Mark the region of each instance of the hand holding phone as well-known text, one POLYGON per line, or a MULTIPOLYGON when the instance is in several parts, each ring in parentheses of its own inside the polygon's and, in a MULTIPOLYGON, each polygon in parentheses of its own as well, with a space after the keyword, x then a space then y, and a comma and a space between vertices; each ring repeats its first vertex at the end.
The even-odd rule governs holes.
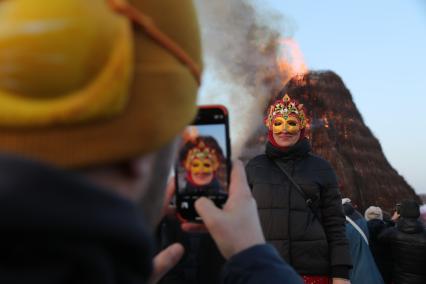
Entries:
POLYGON ((226 108, 222 106, 203 106, 200 107, 194 123, 185 130, 182 141, 175 169, 176 195, 176 207, 179 217, 186 221, 191 221, 200 222, 201 218, 197 213, 194 207, 195 201, 201 197, 206 197, 213 201, 220 209, 226 201, 228 196, 228 190, 230 170, 230 152, 229 129, 228 117, 226 108))
POLYGON ((198 232, 205 226, 215 241, 222 255, 227 259, 240 252, 252 246, 265 243, 265 242, 258 215, 257 207, 248 185, 244 168, 241 161, 236 161, 233 165, 231 181, 229 192, 229 197, 222 210, 216 207, 212 201, 206 198, 200 198, 195 205, 196 209, 203 218, 204 224, 198 224, 186 223, 182 224, 182 230, 189 232, 198 232))

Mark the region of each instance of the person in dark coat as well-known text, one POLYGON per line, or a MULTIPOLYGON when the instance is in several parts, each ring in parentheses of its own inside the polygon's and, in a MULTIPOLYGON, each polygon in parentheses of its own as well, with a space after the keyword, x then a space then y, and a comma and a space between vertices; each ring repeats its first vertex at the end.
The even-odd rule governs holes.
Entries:
MULTIPOLYGON (((196 110, 195 103, 200 77, 201 52, 195 10, 191 1, 139 1, 97 0, 87 1, 65 0, 44 1, 0 1, 1 18, 0 55, 5 50, 14 56, 0 56, 0 67, 8 66, 0 71, 0 205, 0 283, 41 283, 45 284, 72 283, 113 284, 154 283, 179 260, 183 253, 183 245, 175 243, 153 256, 155 245, 152 239, 152 230, 164 214, 166 180, 173 161, 179 134, 184 127, 193 120, 196 110)), ((222 211, 203 197, 196 202, 196 207, 220 252, 227 260, 223 275, 224 283, 259 283, 260 279, 267 283, 301 283, 300 278, 290 266, 281 259, 275 249, 265 243, 253 198, 248 187, 242 163, 235 161, 233 168, 228 201, 222 211)))
POLYGON ((373 284, 383 284, 384 282, 369 247, 369 233, 367 223, 363 217, 352 205, 350 199, 344 198, 342 201, 344 210, 346 217, 346 235, 349 241, 350 249, 352 260, 353 268, 350 273, 350 278, 351 284, 362 284, 366 283, 373 284))
POLYGON ((263 230, 267 240, 277 248, 281 256, 291 264, 303 277, 306 283, 328 283, 332 278, 333 283, 347 283, 351 266, 348 243, 345 234, 345 220, 341 203, 341 199, 334 170, 327 161, 312 153, 309 142, 304 135, 306 121, 303 105, 298 104, 285 94, 282 98, 271 105, 265 123, 269 130, 266 153, 256 157, 249 161, 246 167, 249 185, 257 202, 258 208, 263 230))
MULTIPOLYGON (((384 257, 385 254, 383 245, 378 241, 378 237, 384 229, 385 229, 389 226, 383 221, 384 216, 383 212, 380 207, 371 206, 365 210, 364 216, 367 222, 368 229, 369 235, 369 246, 378 268, 380 272, 385 283, 391 283, 391 273, 390 269, 391 265, 389 258, 384 257)), ((390 215, 388 219, 390 220, 390 215)))
POLYGON ((422 284, 426 283, 426 231, 419 219, 420 214, 419 210, 419 206, 414 200, 404 200, 400 205, 399 211, 400 215, 395 227, 388 228, 379 235, 378 239, 386 248, 385 252, 389 252, 383 257, 388 257, 392 262, 391 275, 393 284, 422 284))

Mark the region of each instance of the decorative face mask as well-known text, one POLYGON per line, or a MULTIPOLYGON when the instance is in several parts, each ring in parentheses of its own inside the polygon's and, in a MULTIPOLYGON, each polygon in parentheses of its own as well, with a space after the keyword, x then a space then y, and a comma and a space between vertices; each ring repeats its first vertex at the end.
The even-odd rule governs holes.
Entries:
POLYGON ((184 165, 186 170, 194 174, 203 173, 208 174, 216 172, 219 167, 220 163, 215 150, 208 147, 201 141, 198 145, 190 150, 187 155, 185 161, 184 165))
POLYGON ((204 173, 208 174, 213 172, 213 166, 211 160, 207 159, 202 159, 196 158, 194 159, 193 159, 190 165, 190 172, 196 174, 200 173, 204 173))
POLYGON ((273 105, 271 105, 269 110, 268 115, 265 120, 265 124, 269 130, 275 133, 287 132, 294 135, 306 127, 306 122, 305 115, 303 109, 303 104, 299 104, 297 105, 295 101, 291 101, 291 100, 287 93, 281 100, 277 100, 273 105))

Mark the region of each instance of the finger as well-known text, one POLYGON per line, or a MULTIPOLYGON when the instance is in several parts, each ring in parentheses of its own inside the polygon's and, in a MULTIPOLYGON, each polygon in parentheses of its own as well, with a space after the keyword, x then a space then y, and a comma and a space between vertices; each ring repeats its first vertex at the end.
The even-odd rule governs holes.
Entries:
POLYGON ((182 245, 178 243, 174 243, 166 248, 156 255, 153 261, 154 269, 150 279, 149 283, 156 283, 172 268, 177 264, 183 255, 184 249, 182 245))
POLYGON ((231 174, 231 183, 229 189, 229 197, 236 196, 233 198, 237 198, 243 196, 251 196, 251 192, 247 182, 247 179, 244 166, 242 162, 240 160, 236 160, 234 161, 233 162, 233 166, 231 174))
POLYGON ((186 222, 188 223, 182 223, 181 225, 181 229, 186 232, 193 233, 204 233, 209 232, 204 224, 200 224, 192 223, 186 222))
POLYGON ((198 214, 199 214, 207 228, 210 229, 212 224, 213 223, 224 214, 223 213, 219 208, 217 208, 211 200, 205 197, 200 197, 195 203, 195 208, 198 214))

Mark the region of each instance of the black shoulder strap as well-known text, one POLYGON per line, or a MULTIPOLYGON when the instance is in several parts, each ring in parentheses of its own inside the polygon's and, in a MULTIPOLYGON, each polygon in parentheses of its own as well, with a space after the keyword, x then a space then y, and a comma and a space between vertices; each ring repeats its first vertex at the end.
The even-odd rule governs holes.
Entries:
POLYGON ((309 208, 310 207, 313 201, 312 200, 300 187, 294 180, 291 176, 286 170, 284 166, 280 160, 279 159, 275 159, 273 160, 276 164, 282 171, 293 184, 297 190, 304 199, 309 208))
POLYGON ((309 197, 303 190, 295 181, 287 171, 282 163, 283 162, 278 159, 273 159, 273 160, 276 164, 287 177, 291 182, 305 201, 305 202, 307 206, 318 220, 321 220, 314 209, 311 206, 313 202, 312 198, 309 197))

